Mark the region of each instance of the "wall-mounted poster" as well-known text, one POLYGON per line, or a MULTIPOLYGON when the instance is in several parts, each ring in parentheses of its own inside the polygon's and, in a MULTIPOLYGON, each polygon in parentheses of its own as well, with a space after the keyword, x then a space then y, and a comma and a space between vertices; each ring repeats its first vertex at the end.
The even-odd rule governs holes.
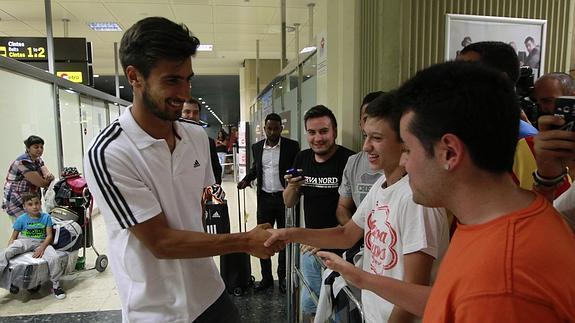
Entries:
POLYGON ((515 50, 520 61, 520 66, 528 66, 532 68, 536 78, 544 74, 543 69, 544 63, 546 32, 546 20, 482 16, 451 14, 446 14, 446 60, 453 60, 465 46, 472 43, 482 41, 502 41, 512 46, 515 50))

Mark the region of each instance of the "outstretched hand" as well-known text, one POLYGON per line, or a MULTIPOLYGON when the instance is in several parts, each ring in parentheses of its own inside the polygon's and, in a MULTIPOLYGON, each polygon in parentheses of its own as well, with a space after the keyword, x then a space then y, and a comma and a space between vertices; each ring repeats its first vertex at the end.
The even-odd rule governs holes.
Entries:
POLYGON ((288 239, 288 233, 287 229, 274 229, 270 228, 267 230, 270 234, 270 235, 264 244, 267 247, 277 244, 283 245, 285 247, 286 244, 290 242, 288 239))
POLYGON ((248 232, 249 248, 248 252, 253 256, 264 259, 267 259, 274 255, 277 252, 283 250, 284 244, 278 242, 267 245, 264 244, 272 234, 265 230, 273 228, 269 223, 265 223, 257 226, 253 229, 248 232))
POLYGON ((320 251, 316 253, 323 261, 326 267, 334 271, 339 273, 345 280, 358 287, 360 283, 360 275, 362 271, 361 269, 356 267, 351 263, 345 260, 339 256, 333 253, 325 251, 320 251))

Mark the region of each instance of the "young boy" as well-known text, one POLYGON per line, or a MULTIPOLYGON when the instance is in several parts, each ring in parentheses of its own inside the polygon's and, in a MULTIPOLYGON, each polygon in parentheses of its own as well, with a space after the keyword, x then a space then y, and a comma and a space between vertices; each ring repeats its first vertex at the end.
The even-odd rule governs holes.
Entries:
POLYGON ((62 274, 62 269, 56 251, 51 245, 53 238, 52 221, 49 214, 41 212, 42 206, 39 194, 32 192, 23 194, 23 205, 26 212, 17 218, 13 226, 14 231, 8 243, 8 247, 0 253, 0 273, 7 269, 9 260, 15 256, 30 251, 34 251, 33 258, 43 258, 48 262, 48 266, 52 283, 52 291, 57 299, 63 299, 67 296, 59 283, 59 279, 62 274))

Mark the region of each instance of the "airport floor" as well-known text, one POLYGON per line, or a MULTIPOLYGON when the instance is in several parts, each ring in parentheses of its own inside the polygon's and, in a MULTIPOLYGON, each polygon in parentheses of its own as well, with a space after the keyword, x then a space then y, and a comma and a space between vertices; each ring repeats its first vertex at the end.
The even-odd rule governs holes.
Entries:
MULTIPOLYGON (((0 289, 0 321, 4 323, 23 322, 121 322, 120 301, 111 269, 108 267, 104 272, 100 273, 95 270, 89 270, 73 273, 62 278, 62 285, 68 296, 62 300, 56 299, 51 293, 49 284, 45 284, 38 293, 32 294, 27 291, 20 291, 17 295, 10 294, 8 290, 0 289)), ((243 296, 237 297, 231 296, 241 312, 242 322, 285 322, 287 313, 285 294, 280 293, 276 282, 274 288, 261 293, 255 293, 251 290, 243 296)), ((229 179, 230 175, 225 176, 223 186, 226 193, 231 221, 232 232, 237 232, 238 224, 238 197, 234 182, 229 179)), ((108 249, 104 223, 100 215, 95 215, 93 219, 94 237, 94 245, 101 254, 106 254, 108 249)), ((256 224, 256 199, 254 190, 246 189, 246 210, 248 215, 247 228, 253 228, 256 224)), ((261 278, 259 259, 251 257, 252 274, 258 282, 261 278)), ((90 247, 86 252, 86 268, 94 267, 96 255, 90 247)), ((274 266, 273 272, 276 273, 277 255, 272 262, 274 266)), ((216 256, 215 262, 219 265, 219 260, 216 256)))

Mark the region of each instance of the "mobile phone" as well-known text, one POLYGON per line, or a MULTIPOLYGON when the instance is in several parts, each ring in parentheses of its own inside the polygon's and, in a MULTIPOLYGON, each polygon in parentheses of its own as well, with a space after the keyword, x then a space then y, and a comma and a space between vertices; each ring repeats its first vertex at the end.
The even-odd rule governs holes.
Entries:
POLYGON ((564 125, 559 128, 562 130, 575 131, 575 96, 561 96, 556 98, 555 103, 555 110, 554 115, 562 117, 565 121, 564 125))
POLYGON ((287 174, 292 176, 292 178, 303 176, 303 175, 298 169, 294 168, 291 168, 287 170, 286 173, 287 174))

